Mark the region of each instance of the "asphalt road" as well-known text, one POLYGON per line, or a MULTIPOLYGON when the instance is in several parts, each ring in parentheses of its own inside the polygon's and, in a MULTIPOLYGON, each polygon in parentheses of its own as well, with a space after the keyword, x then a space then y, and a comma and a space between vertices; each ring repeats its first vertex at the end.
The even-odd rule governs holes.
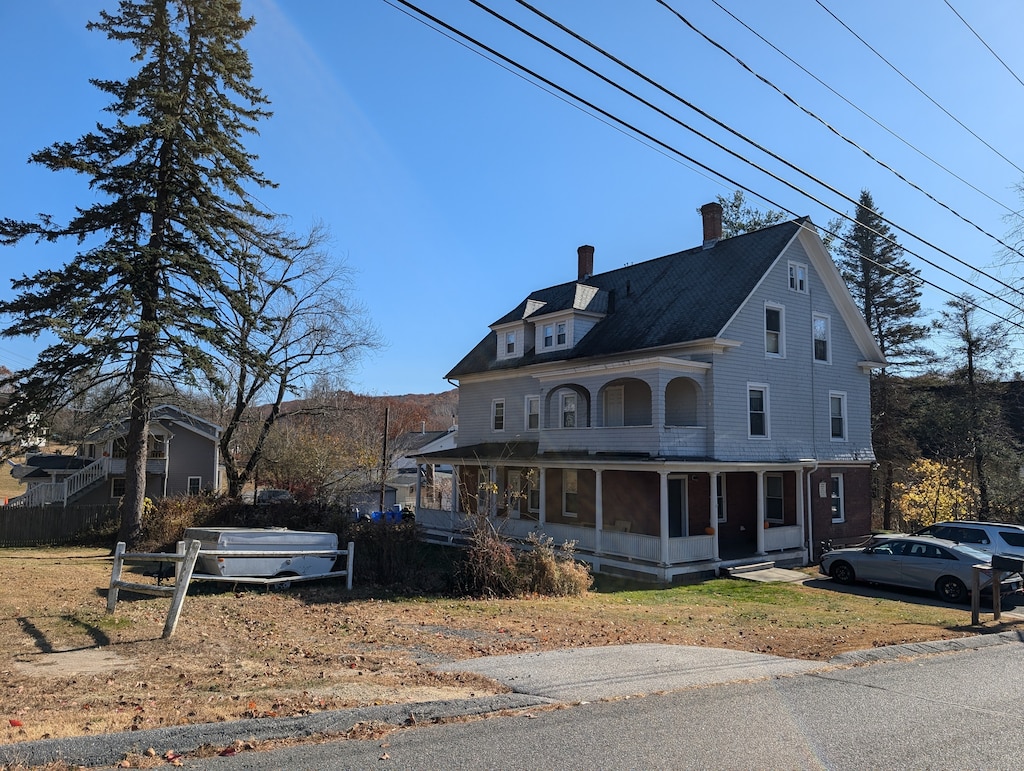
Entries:
POLYGON ((1024 643, 1013 633, 848 653, 829 662, 817 663, 717 649, 650 645, 617 647, 486 658, 463 662, 467 667, 504 681, 521 692, 465 701, 366 708, 294 718, 256 720, 0 746, 0 763, 38 765, 57 759, 87 767, 115 765, 128 752, 140 753, 148 747, 186 752, 205 745, 227 746, 237 739, 270 739, 342 732, 366 720, 414 727, 392 733, 385 740, 329 742, 267 752, 242 752, 231 757, 185 759, 185 767, 218 769, 607 768, 1019 768, 1024 752, 1024 712, 1019 676, 1024 659, 1024 643), (514 713, 466 723, 433 725, 433 719, 492 714, 502 710, 514 713))

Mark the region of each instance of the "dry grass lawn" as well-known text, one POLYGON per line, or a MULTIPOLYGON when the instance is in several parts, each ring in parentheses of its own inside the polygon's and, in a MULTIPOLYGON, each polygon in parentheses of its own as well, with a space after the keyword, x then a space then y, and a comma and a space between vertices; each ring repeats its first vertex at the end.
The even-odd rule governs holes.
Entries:
MULTIPOLYGON (((160 639, 170 600, 124 594, 113 615, 104 613, 111 561, 98 549, 0 549, 0 743, 265 716, 287 716, 360 705, 463 697, 500 691, 494 682, 433 671, 437 663, 471 657, 572 647, 647 642, 713 646, 823 661, 844 650, 969 635, 970 609, 861 596, 810 586, 719 580, 671 589, 593 592, 581 598, 536 598, 497 601, 442 598, 372 598, 368 588, 348 596, 341 582, 297 584, 285 592, 197 583, 186 600, 176 634, 168 641, 160 639)), ((1007 629, 989 620, 984 631, 1007 629)))

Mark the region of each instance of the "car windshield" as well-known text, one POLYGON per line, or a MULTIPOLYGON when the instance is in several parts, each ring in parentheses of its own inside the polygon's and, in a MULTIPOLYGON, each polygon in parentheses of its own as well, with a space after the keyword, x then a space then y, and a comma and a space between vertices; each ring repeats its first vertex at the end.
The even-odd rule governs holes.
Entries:
POLYGON ((990 555, 975 548, 960 543, 957 547, 956 551, 978 561, 980 563, 988 563, 992 559, 990 555))

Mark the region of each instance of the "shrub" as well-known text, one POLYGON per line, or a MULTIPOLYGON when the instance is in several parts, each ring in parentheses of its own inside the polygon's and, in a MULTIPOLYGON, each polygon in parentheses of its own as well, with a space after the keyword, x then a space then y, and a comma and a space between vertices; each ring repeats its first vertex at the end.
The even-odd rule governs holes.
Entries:
POLYGON ((593 581, 589 566, 574 559, 574 543, 565 542, 560 550, 556 550, 553 539, 542 534, 531 533, 528 538, 529 548, 517 553, 511 542, 500 534, 487 520, 482 520, 472 535, 467 553, 458 573, 457 587, 461 591, 474 596, 510 597, 528 594, 555 596, 578 596, 589 589, 593 581))
POLYGON ((469 547, 458 569, 456 577, 456 591, 474 596, 508 597, 520 595, 521 583, 516 555, 510 543, 497 532, 488 520, 484 519, 478 523, 471 537, 469 547))
POLYGON ((574 560, 575 542, 566 542, 562 545, 560 554, 556 551, 552 538, 542 534, 530 533, 528 537, 530 548, 519 555, 519 570, 525 591, 541 595, 560 596, 579 596, 589 589, 593 581, 589 565, 574 560))

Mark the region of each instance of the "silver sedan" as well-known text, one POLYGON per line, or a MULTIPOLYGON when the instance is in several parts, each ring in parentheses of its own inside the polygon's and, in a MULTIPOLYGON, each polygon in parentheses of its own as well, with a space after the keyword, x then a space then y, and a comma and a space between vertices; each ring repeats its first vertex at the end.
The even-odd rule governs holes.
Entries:
MULTIPOLYGON (((821 558, 819 571, 844 584, 862 581, 893 585, 935 592, 940 599, 953 603, 963 602, 968 599, 974 565, 990 563, 991 555, 956 542, 930 537, 914 537, 892 536, 876 540, 866 547, 839 549, 827 552, 821 558)), ((1021 590, 1023 581, 1019 573, 1012 573, 1001 580, 1001 595, 1021 590)), ((982 593, 991 593, 992 576, 984 572, 981 576, 982 593)))

